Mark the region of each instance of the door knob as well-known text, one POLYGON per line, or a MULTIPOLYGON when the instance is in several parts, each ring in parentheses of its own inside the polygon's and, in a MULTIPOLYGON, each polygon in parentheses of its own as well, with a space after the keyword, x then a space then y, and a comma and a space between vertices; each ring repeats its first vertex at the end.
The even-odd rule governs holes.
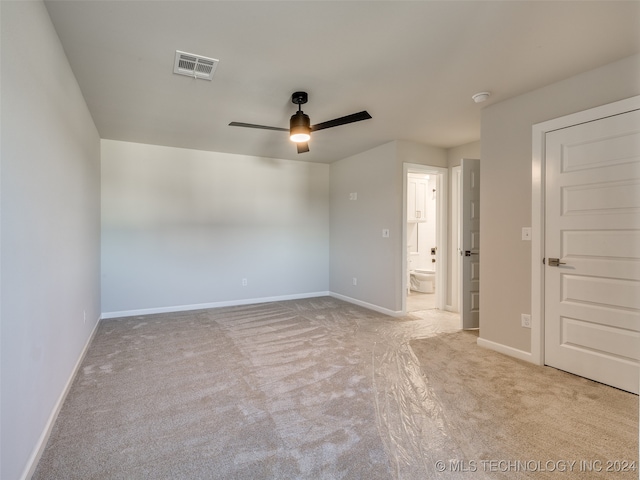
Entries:
POLYGON ((565 265, 566 263, 564 262, 560 262, 560 259, 556 258, 549 258, 548 261, 548 265, 551 266, 556 266, 565 265))

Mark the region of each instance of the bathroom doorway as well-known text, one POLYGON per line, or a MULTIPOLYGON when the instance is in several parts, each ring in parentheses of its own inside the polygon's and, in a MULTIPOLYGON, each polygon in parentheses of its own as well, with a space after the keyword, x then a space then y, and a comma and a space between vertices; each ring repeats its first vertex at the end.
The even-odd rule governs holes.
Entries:
POLYGON ((447 221, 447 169, 417 164, 404 164, 404 187, 403 258, 403 313, 408 313, 433 309, 445 309, 447 289, 447 221))

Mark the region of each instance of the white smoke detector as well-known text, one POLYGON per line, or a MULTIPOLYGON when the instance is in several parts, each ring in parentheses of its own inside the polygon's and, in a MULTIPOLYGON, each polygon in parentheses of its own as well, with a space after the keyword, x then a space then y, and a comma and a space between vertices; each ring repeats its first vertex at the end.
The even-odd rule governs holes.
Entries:
POLYGON ((475 103, 481 103, 485 101, 490 97, 491 93, 489 92, 480 92, 473 95, 472 98, 473 99, 475 103))
POLYGON ((174 73, 181 75, 208 80, 212 80, 215 71, 219 60, 176 50, 174 65, 174 73))

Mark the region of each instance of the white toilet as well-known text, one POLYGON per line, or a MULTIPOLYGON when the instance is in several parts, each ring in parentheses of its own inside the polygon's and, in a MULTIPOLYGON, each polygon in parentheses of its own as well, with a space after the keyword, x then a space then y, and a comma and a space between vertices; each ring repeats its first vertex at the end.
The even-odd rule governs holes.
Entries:
POLYGON ((418 269, 410 270, 410 289, 416 291, 423 293, 434 293, 435 287, 435 271, 430 270, 418 269))

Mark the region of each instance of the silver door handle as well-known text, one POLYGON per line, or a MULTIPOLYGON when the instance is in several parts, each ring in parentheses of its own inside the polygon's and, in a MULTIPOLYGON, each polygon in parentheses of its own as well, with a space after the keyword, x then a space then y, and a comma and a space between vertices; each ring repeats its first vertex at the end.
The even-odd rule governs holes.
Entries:
POLYGON ((561 262, 560 259, 556 258, 549 258, 548 261, 548 265, 551 266, 558 266, 567 264, 565 262, 561 262))

